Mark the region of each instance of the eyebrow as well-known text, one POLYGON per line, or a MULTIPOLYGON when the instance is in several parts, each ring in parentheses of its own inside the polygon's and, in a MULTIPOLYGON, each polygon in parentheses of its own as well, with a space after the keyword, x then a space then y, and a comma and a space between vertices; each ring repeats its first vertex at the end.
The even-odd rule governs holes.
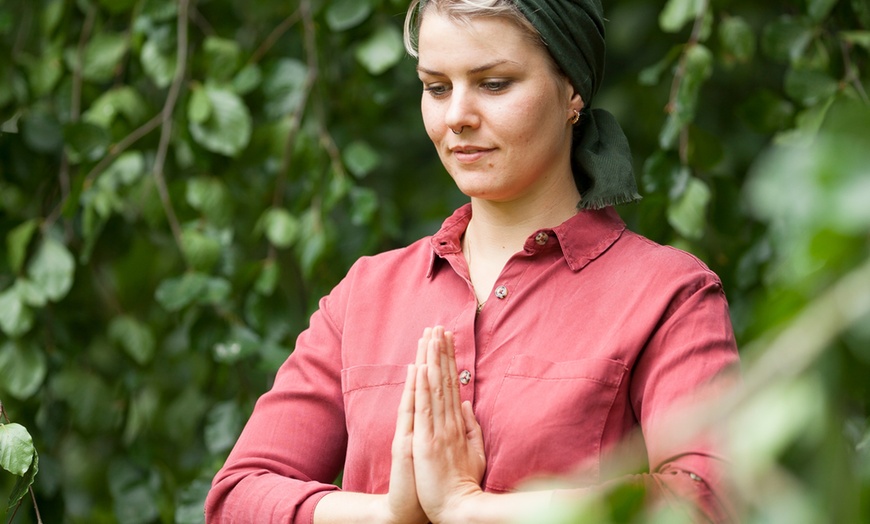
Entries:
MULTIPOLYGON (((505 59, 487 63, 482 65, 468 70, 467 74, 476 74, 484 72, 504 64, 508 63, 516 65, 520 65, 517 62, 505 59)), ((433 76, 447 76, 443 73, 438 71, 428 69, 423 67, 418 64, 417 69, 418 73, 424 73, 433 76)))

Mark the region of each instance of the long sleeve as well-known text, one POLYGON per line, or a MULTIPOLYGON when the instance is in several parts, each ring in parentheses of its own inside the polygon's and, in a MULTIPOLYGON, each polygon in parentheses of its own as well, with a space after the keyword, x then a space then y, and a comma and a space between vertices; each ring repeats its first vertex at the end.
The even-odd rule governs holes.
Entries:
POLYGON ((326 494, 339 488, 331 484, 341 470, 347 441, 341 385, 340 333, 329 317, 326 306, 327 299, 322 299, 320 310, 313 315, 309 329, 301 334, 293 353, 279 370, 273 388, 259 399, 252 415, 224 466, 216 476, 206 502, 206 520, 210 523, 311 523, 315 504, 326 494))

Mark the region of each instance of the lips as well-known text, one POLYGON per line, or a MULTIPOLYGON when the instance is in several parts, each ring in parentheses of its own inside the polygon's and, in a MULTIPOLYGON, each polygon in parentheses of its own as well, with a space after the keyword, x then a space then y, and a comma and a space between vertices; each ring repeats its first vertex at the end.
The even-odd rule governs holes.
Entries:
POLYGON ((451 151, 457 160, 462 163, 474 163, 493 151, 495 149, 471 145, 466 145, 464 146, 456 146, 451 148, 451 151))

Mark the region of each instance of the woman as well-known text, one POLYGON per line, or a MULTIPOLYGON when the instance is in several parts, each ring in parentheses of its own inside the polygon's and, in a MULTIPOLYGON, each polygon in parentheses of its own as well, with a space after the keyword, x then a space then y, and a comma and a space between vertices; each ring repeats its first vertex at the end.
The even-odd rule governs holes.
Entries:
POLYGON ((694 257, 631 234, 610 205, 637 199, 625 137, 609 113, 588 109, 603 72, 603 15, 599 0, 430 0, 411 6, 406 29, 424 91, 421 104, 425 127, 447 171, 471 201, 447 219, 439 232, 408 247, 357 261, 344 280, 325 298, 278 375, 273 389, 262 397, 223 469, 217 474, 205 508, 209 522, 505 522, 525 511, 543 510, 555 499, 578 497, 609 477, 603 462, 617 444, 641 429, 651 473, 619 479, 646 485, 652 500, 689 499, 707 520, 727 520, 716 459, 705 444, 681 438, 666 416, 673 406, 691 401, 702 387, 736 363, 738 356, 719 279, 694 257), (529 480, 571 475, 561 490, 515 491, 529 480), (343 468, 343 491, 331 484, 343 468))

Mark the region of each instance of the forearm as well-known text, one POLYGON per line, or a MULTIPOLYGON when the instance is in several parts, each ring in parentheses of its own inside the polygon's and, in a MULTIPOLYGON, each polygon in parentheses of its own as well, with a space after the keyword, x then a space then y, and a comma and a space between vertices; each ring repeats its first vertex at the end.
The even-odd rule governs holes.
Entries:
POLYGON ((550 508, 554 491, 537 491, 502 493, 492 493, 480 492, 465 498, 453 508, 453 510, 440 521, 433 524, 498 524, 514 522, 535 522, 541 514, 550 508))

